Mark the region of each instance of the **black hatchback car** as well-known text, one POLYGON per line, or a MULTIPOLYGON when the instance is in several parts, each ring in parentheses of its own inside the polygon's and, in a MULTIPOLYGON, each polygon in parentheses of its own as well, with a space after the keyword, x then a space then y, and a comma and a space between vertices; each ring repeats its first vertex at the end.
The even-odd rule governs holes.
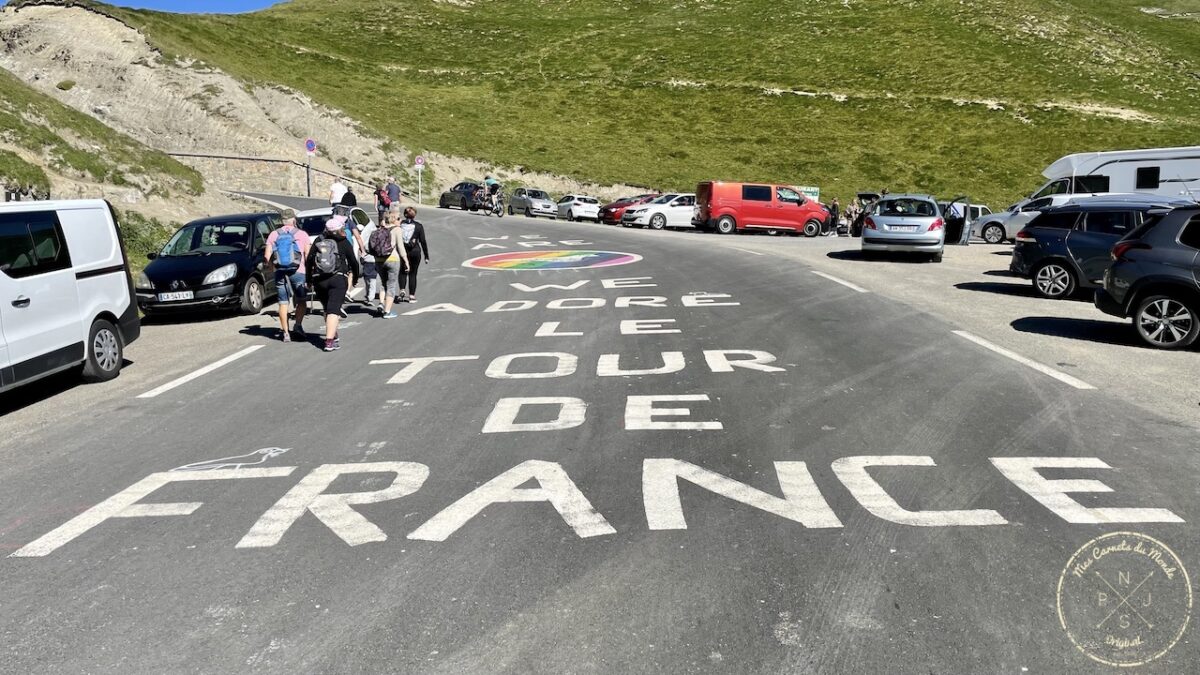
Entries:
POLYGON ((1170 200, 1154 199, 1111 199, 1091 198, 1044 210, 1017 234, 1009 271, 1032 281, 1035 292, 1042 297, 1056 299, 1069 297, 1081 288, 1098 288, 1110 261, 1109 252, 1114 244, 1142 224, 1158 219, 1172 208, 1170 200))
POLYGON ((457 184, 445 192, 442 193, 439 199, 439 208, 459 207, 463 210, 470 210, 474 208, 476 192, 482 188, 482 184, 472 181, 464 181, 457 184))
POLYGON ((160 252, 149 254, 150 262, 135 282, 139 308, 148 316, 164 312, 227 308, 238 308, 249 313, 259 313, 267 300, 275 296, 274 269, 263 256, 267 235, 282 224, 278 213, 248 213, 213 217, 189 222, 174 234, 160 252))
POLYGON ((1162 349, 1180 349, 1194 344, 1200 335, 1200 204, 1176 209, 1161 219, 1144 224, 1115 245, 1111 253, 1113 261, 1104 276, 1102 289, 1096 291, 1094 302, 1105 313, 1131 319, 1141 339, 1149 346, 1162 349))

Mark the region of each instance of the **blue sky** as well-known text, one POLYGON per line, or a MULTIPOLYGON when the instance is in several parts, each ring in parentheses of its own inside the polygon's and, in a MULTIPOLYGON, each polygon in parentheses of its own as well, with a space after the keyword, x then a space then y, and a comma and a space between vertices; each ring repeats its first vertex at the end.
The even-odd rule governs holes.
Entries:
MULTIPOLYGON (((242 12, 264 8, 283 0, 106 0, 111 4, 129 7, 179 12, 196 12, 219 13, 242 12)), ((0 6, 6 4, 7 0, 0 0, 0 6)))

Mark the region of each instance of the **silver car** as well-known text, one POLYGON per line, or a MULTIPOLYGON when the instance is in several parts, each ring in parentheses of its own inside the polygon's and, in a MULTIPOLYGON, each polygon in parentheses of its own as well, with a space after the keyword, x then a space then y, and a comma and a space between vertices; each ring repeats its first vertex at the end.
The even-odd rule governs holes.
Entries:
POLYGON ((522 214, 528 217, 543 216, 554 218, 558 216, 556 204, 552 200, 547 192, 539 189, 527 188, 517 188, 512 194, 507 208, 509 215, 522 214))
POLYGON ((897 251, 927 253, 934 262, 940 262, 943 256, 945 233, 945 223, 935 198, 927 195, 900 194, 885 196, 878 201, 864 220, 862 242, 862 251, 897 251))

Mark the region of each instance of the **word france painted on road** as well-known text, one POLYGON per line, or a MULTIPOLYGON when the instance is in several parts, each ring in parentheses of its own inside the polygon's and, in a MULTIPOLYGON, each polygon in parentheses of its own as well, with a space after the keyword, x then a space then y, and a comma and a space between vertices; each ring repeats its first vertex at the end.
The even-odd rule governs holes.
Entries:
POLYGON ((553 270, 603 268, 629 264, 643 259, 639 255, 614 251, 578 250, 538 250, 501 253, 482 256, 465 261, 463 266, 479 269, 496 270, 553 270))

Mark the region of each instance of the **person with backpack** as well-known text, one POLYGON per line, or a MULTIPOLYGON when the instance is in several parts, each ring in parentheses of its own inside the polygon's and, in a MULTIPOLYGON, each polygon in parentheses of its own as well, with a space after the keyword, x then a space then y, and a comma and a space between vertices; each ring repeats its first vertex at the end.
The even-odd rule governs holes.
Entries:
POLYGON ((294 214, 285 214, 285 219, 282 226, 270 233, 266 241, 264 258, 275 266, 275 281, 278 297, 278 312, 281 329, 281 341, 291 342, 291 333, 288 329, 289 304, 295 306, 295 326, 293 331, 301 340, 305 337, 302 321, 305 314, 308 291, 306 284, 306 272, 305 261, 310 245, 309 237, 305 231, 297 227, 294 214))
POLYGON ((339 203, 344 206, 354 207, 357 206, 357 198, 350 186, 347 186, 345 193, 343 194, 339 203))
POLYGON ((382 226, 385 221, 386 214, 393 202, 386 188, 381 184, 377 184, 374 194, 378 218, 377 222, 382 226))
POLYGON ((342 306, 349 290, 351 275, 359 273, 360 267, 353 246, 346 237, 344 223, 332 217, 326 224, 325 231, 314 240, 310 247, 306 266, 309 275, 313 280, 317 296, 325 311, 324 352, 340 349, 338 330, 342 306))
POLYGON ((409 261, 403 242, 398 214, 393 210, 389 215, 384 227, 377 228, 368 241, 369 252, 375 257, 375 263, 380 275, 381 285, 383 286, 384 298, 380 316, 385 319, 394 319, 398 316, 393 309, 393 304, 399 294, 401 280, 409 265, 409 261))
POLYGON ((404 218, 399 227, 406 254, 408 266, 401 284, 407 286, 406 301, 412 303, 416 302, 415 292, 417 285, 417 272, 423 256, 425 262, 429 262, 429 249, 423 224, 415 220, 416 213, 415 208, 409 206, 404 211, 404 218))

